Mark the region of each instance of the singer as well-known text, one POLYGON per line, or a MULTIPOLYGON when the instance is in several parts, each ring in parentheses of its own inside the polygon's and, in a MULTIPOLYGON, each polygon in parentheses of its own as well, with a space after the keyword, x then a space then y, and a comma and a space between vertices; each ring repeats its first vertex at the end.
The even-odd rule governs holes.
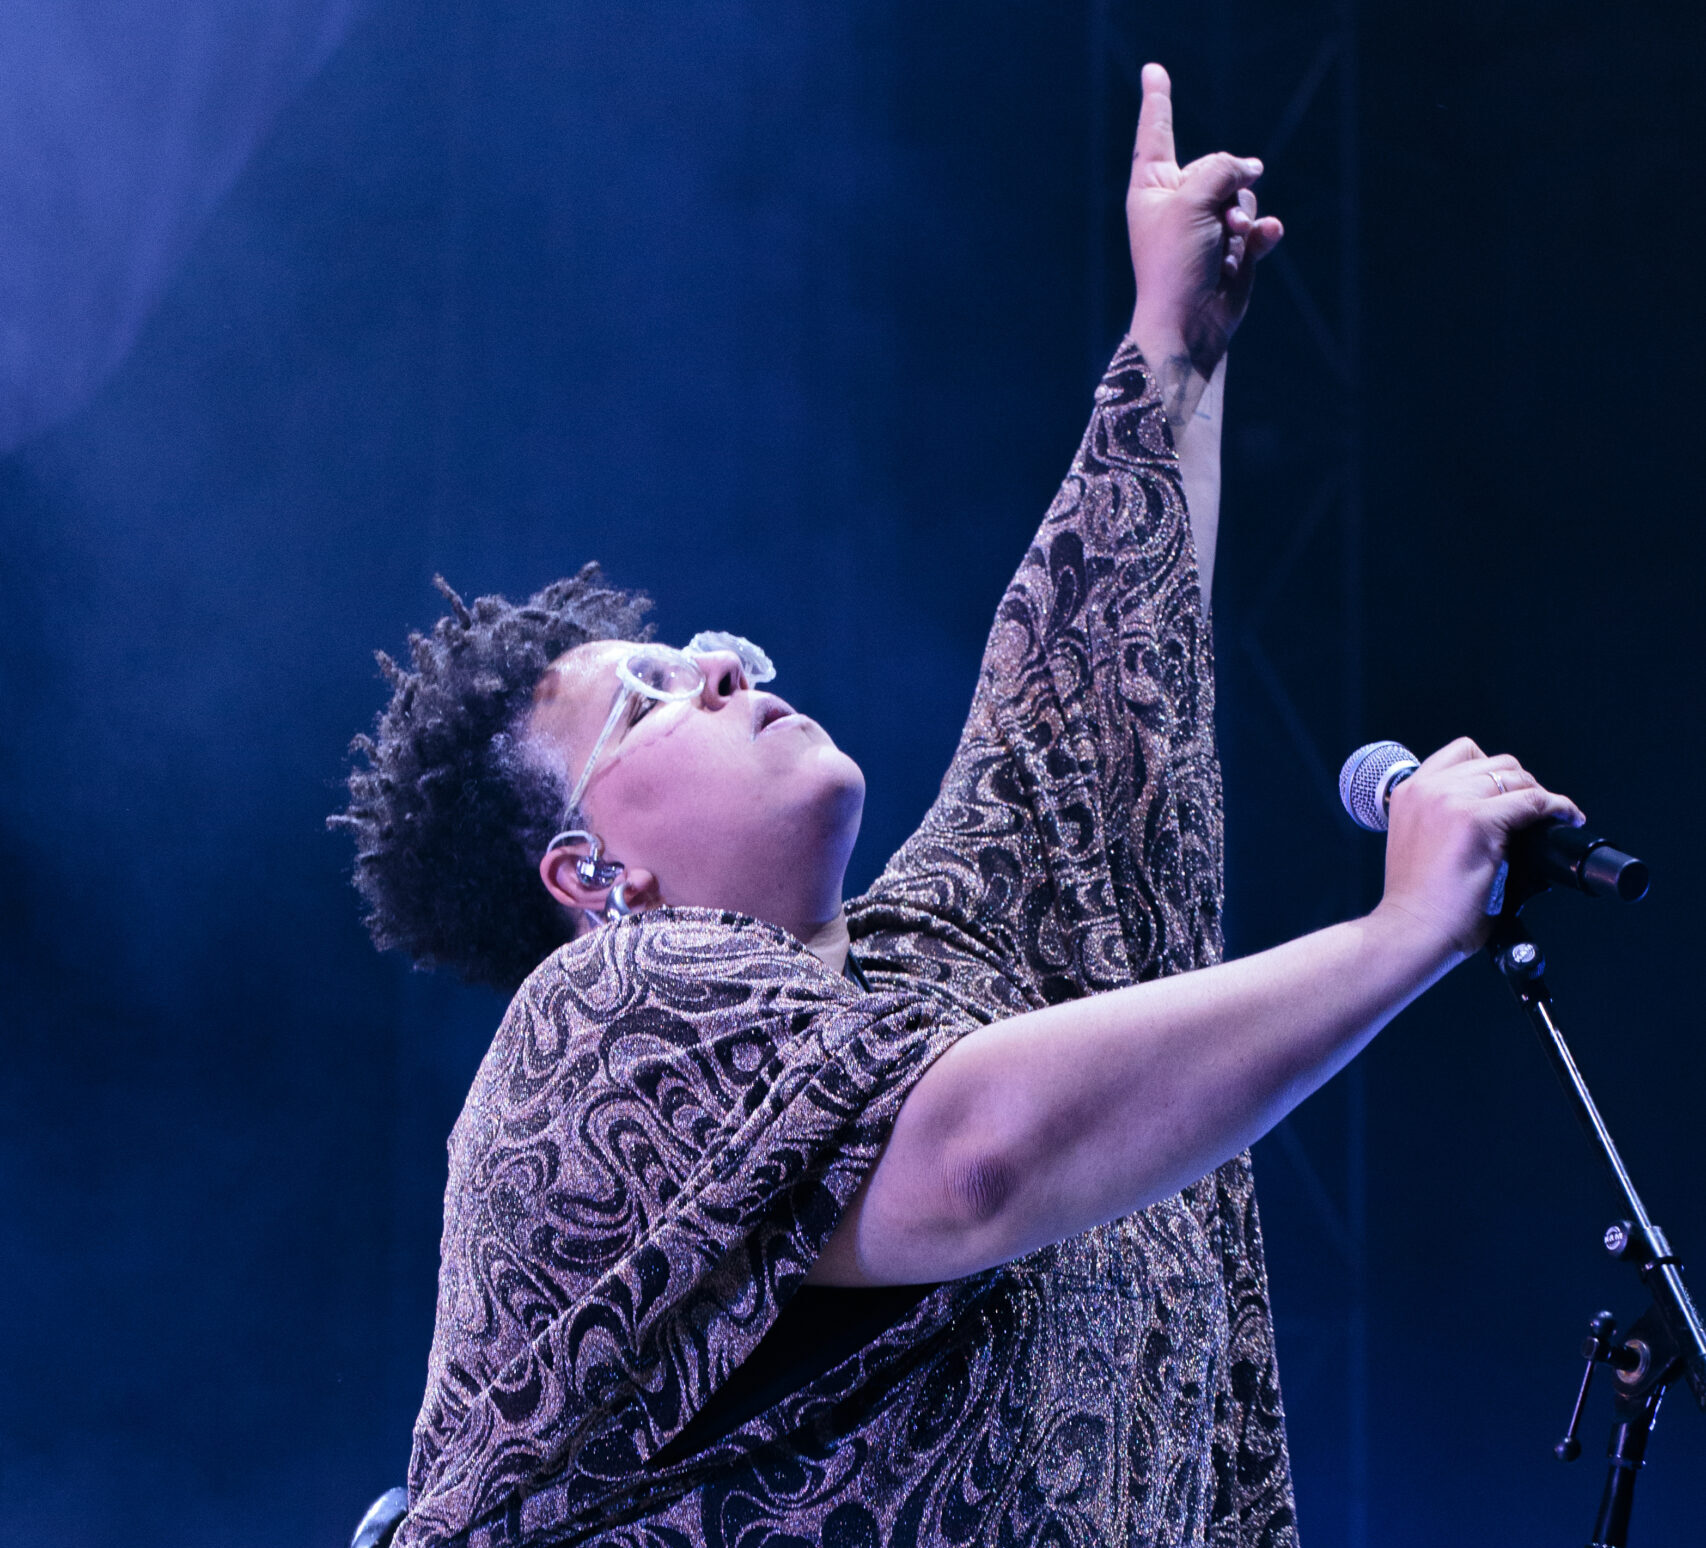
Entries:
POLYGON ((400 668, 344 813, 375 940, 515 992, 451 1138, 437 1325, 397 1545, 696 1544, 1293 1544, 1297 1537, 1248 1146, 1485 937, 1484 900, 1513 829, 1575 810, 1518 766, 1462 740, 1429 757, 1392 798, 1385 896, 1370 914, 1242 961, 1221 963, 1221 811, 1207 599, 1217 494, 1221 366, 1260 259, 1283 234, 1255 205, 1259 164, 1222 153, 1176 164, 1166 72, 1147 66, 1127 210, 1137 301, 1070 472, 998 608, 967 724, 937 801, 867 895, 843 904, 841 885, 864 799, 862 774, 817 724, 768 691, 769 658, 734 635, 700 635, 684 651, 640 643, 640 605, 588 568, 522 604, 458 600, 400 668))

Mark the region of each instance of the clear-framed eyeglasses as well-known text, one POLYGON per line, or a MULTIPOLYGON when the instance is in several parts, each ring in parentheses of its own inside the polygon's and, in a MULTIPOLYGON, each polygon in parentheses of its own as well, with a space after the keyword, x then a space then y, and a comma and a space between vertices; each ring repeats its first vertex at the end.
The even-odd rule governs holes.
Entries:
POLYGON ((656 644, 637 645, 618 665, 619 686, 602 729, 565 805, 565 830, 551 839, 550 850, 578 841, 587 841, 592 851, 577 868, 587 885, 606 886, 620 876, 621 866, 602 860, 602 843, 581 824, 580 803, 607 744, 638 700, 669 702, 692 699, 703 692, 706 680, 700 662, 705 656, 730 652, 738 658, 744 681, 752 687, 772 680, 777 672, 764 650, 745 638, 721 631, 701 631, 682 649, 656 644))

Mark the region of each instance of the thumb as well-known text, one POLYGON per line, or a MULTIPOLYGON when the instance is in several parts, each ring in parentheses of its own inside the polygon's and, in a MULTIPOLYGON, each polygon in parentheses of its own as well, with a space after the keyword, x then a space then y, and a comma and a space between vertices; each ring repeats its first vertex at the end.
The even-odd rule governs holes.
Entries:
POLYGON ((1262 175, 1263 167, 1258 158, 1239 158, 1227 152, 1215 152, 1197 159, 1181 170, 1181 189, 1191 201, 1203 207, 1217 209, 1232 203, 1239 191, 1252 185, 1262 175))

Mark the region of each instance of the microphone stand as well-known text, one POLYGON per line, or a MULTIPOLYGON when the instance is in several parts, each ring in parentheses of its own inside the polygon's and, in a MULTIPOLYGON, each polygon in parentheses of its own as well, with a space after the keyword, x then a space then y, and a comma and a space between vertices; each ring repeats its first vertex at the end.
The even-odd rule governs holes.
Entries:
POLYGON ((1609 1365, 1614 1389, 1614 1419, 1608 1451, 1608 1474, 1589 1548, 1626 1548, 1635 1486, 1651 1428, 1666 1388, 1680 1377, 1706 1413, 1706 1330, 1682 1280, 1681 1266, 1661 1229, 1652 1222, 1558 1025, 1545 979, 1544 957, 1517 917, 1523 902, 1514 887, 1487 950, 1536 1031, 1575 1115, 1608 1169, 1624 1216, 1605 1229, 1603 1245, 1611 1255, 1634 1266, 1648 1293, 1648 1306, 1620 1339, 1611 1312, 1600 1312, 1592 1321, 1581 1351, 1587 1363, 1567 1432, 1554 1449, 1561 1461, 1573 1461, 1582 1451, 1576 1434, 1596 1365, 1609 1365))

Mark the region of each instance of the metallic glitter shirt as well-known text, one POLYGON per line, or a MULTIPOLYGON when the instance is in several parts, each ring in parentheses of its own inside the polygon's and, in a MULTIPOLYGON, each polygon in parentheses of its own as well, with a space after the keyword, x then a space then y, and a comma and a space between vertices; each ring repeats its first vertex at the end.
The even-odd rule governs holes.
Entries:
POLYGON ((1219 961, 1222 838, 1210 644, 1173 444, 1140 356, 1128 342, 1112 362, 1075 463, 997 612, 969 721, 937 802, 848 919, 870 993, 832 972, 786 932, 741 915, 665 908, 600 928, 550 956, 516 995, 452 1135, 437 1326, 398 1548, 589 1543, 684 1548, 697 1545, 1186 1544, 1288 1548, 1296 1530, 1249 1158, 1242 1156, 1167 1201, 1014 1262, 940 1287, 856 1353, 695 1455, 652 1461, 775 1323, 870 1168, 909 1088, 945 1046, 991 1019, 1219 961))

